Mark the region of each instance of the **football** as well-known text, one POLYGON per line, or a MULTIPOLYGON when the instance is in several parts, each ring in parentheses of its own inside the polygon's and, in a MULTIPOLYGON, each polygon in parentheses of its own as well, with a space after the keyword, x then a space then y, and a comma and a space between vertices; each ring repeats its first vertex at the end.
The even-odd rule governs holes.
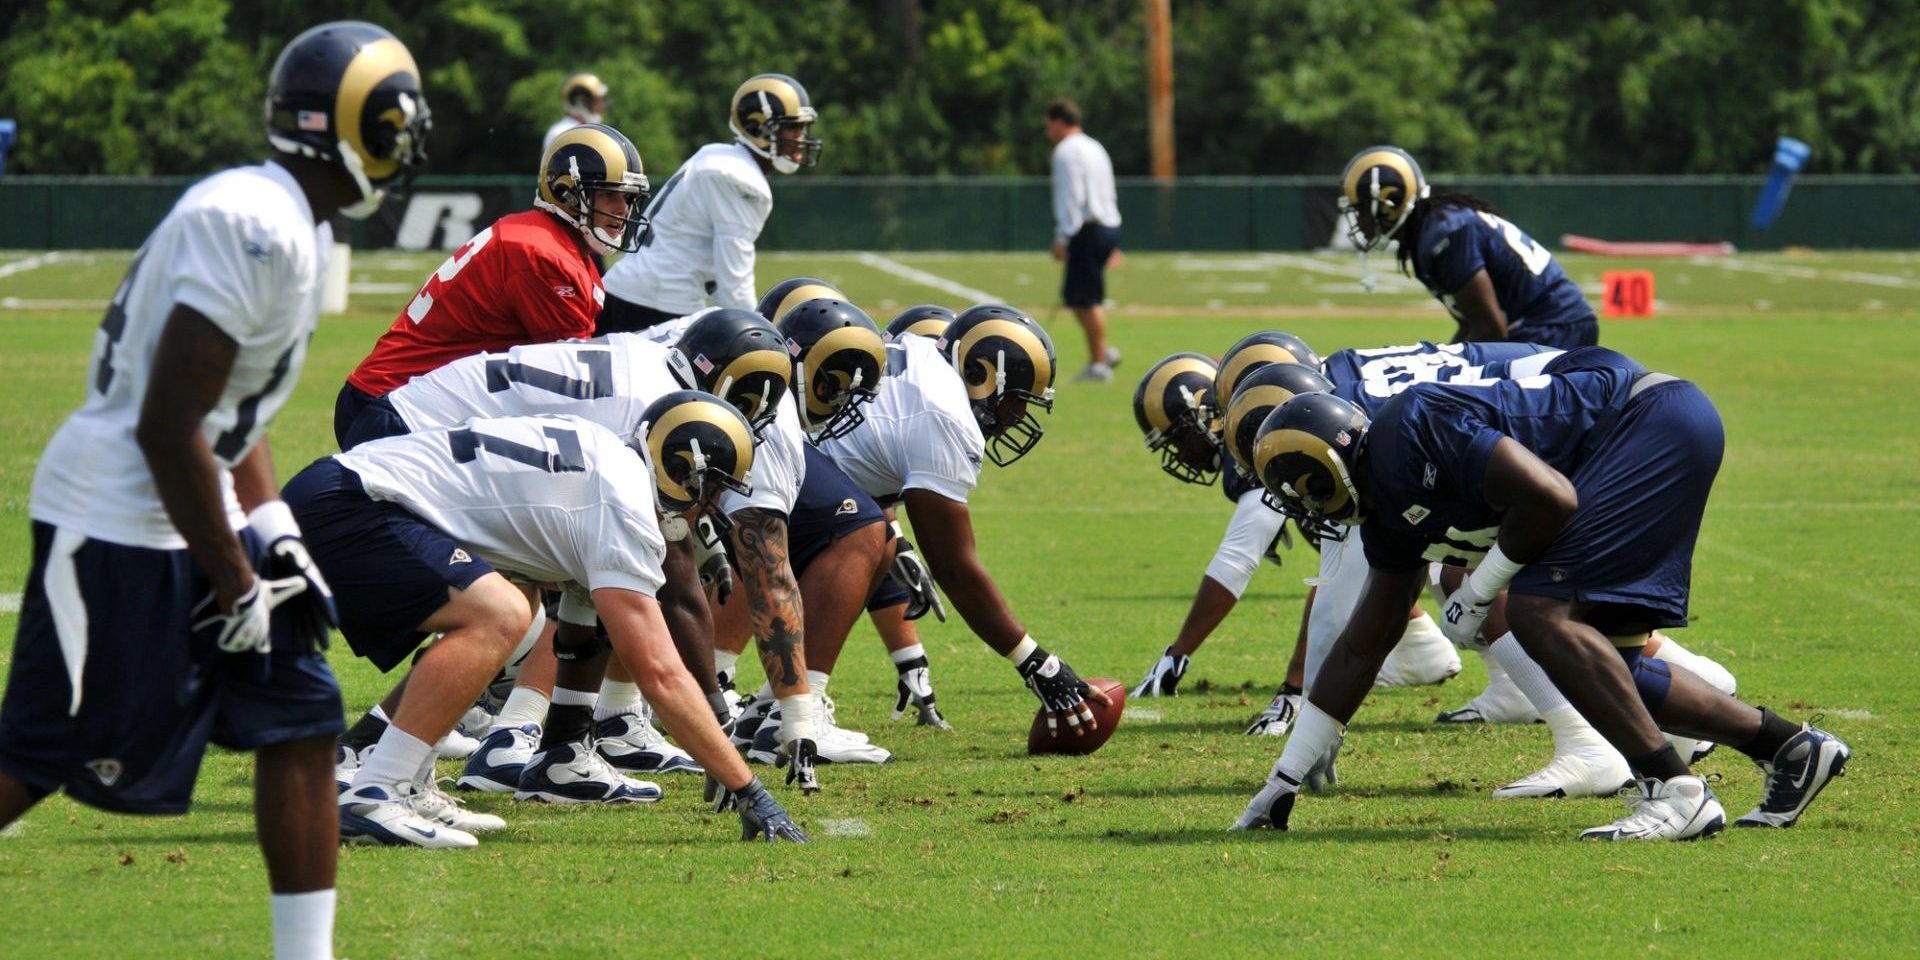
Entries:
POLYGON ((1084 755, 1093 753, 1108 741, 1119 724, 1125 706, 1126 688, 1121 682, 1108 678, 1085 678, 1088 685, 1094 689, 1102 691, 1111 699, 1110 705, 1103 705, 1091 699, 1087 702, 1097 721, 1097 727, 1083 735, 1074 735, 1070 729, 1060 729, 1057 736, 1050 733, 1045 710, 1037 711, 1030 728, 1028 746, 1028 754, 1051 754, 1084 755))

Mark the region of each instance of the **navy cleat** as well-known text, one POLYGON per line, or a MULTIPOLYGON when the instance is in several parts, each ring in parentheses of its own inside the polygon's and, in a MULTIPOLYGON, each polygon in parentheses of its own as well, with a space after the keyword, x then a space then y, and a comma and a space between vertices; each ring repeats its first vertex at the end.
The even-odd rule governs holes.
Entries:
POLYGON ((517 790, 525 766, 534 754, 541 736, 541 727, 530 723, 514 727, 504 727, 494 730, 483 739, 480 746, 468 760, 456 784, 456 789, 503 793, 511 793, 517 790))
POLYGON ((339 821, 341 842, 398 846, 412 846, 433 849, 466 849, 478 846, 478 840, 470 833, 423 817, 415 809, 419 787, 412 783, 393 784, 365 784, 341 794, 339 798, 339 821))
POLYGON ((582 740, 541 751, 527 763, 515 794, 517 800, 572 804, 597 803, 612 804, 645 803, 659 800, 663 793, 656 784, 624 776, 610 766, 589 741, 582 740))
POLYGON ((1845 766, 1851 755, 1851 749, 1835 736, 1808 724, 1782 745, 1771 762, 1758 764, 1764 776, 1762 800, 1759 805, 1735 821, 1735 826, 1786 828, 1793 826, 1804 811, 1831 780, 1844 774, 1845 766))
POLYGON ((644 774, 683 773, 704 774, 704 768, 685 751, 670 743, 654 727, 645 713, 635 709, 595 722, 596 750, 617 770, 644 774))

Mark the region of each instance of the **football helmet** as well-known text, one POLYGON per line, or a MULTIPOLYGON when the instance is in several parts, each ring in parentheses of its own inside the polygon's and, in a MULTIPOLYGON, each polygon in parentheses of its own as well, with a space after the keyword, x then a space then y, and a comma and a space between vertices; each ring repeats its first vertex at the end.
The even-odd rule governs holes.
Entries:
POLYGON ((1430 187, 1415 159, 1400 148, 1384 145, 1365 148, 1349 161, 1342 174, 1342 196, 1337 200, 1341 211, 1353 215, 1348 225, 1350 239, 1363 251, 1373 251, 1394 237, 1418 204, 1430 195, 1430 187))
POLYGON ((816 114, 805 88, 796 80, 784 74, 768 73, 753 76, 740 85, 733 96, 729 124, 738 142, 758 157, 767 160, 779 173, 790 174, 805 166, 816 166, 822 145, 820 139, 809 137, 816 114), (801 157, 797 160, 786 154, 794 146, 800 147, 801 157), (782 137, 786 128, 797 128, 798 137, 782 137))
POLYGON ((778 324, 781 318, 794 307, 809 300, 820 298, 845 300, 849 299, 840 290, 824 280, 810 277, 797 277, 784 280, 770 288, 762 297, 756 307, 756 311, 770 323, 778 324))
POLYGON ((1025 313, 1006 305, 984 304, 972 307, 958 315, 935 344, 960 373, 966 385, 973 413, 986 441, 986 452, 996 465, 1005 467, 1029 452, 1043 436, 1044 429, 1032 411, 1033 406, 1051 412, 1056 355, 1050 339, 1042 327, 1025 313))
POLYGON ((764 429, 773 422, 782 396, 789 390, 789 361, 783 338, 773 325, 752 312, 735 309, 716 309, 702 315, 688 326, 666 360, 683 386, 717 395, 733 405, 750 423, 756 442, 764 429))
POLYGON ((842 437, 865 421, 858 407, 874 398, 886 366, 885 348, 878 329, 868 315, 858 307, 838 298, 815 298, 796 305, 783 314, 778 325, 793 363, 792 383, 802 424, 816 442, 842 437))
POLYGON ((1254 370, 1272 362, 1292 362, 1320 370, 1322 360, 1301 338, 1286 332, 1269 330, 1250 334, 1235 343, 1221 358, 1213 392, 1216 404, 1225 404, 1231 400, 1242 378, 1254 370))
POLYGON ((1319 541, 1344 541, 1346 529, 1364 522, 1352 466, 1363 449, 1369 422, 1365 414, 1353 404, 1326 391, 1298 394, 1275 408, 1260 426, 1253 447, 1254 474, 1267 492, 1262 499, 1268 506, 1294 520, 1303 533, 1319 541))
POLYGON ((955 318, 955 313, 946 307, 929 304, 923 304, 910 307, 902 311, 888 324, 883 333, 883 338, 891 344, 907 333, 938 340, 955 318))
POLYGON ((596 253, 635 252, 646 219, 643 215, 650 193, 648 180, 642 171, 641 159, 632 143, 616 129, 596 123, 583 123, 557 135, 545 152, 535 205, 575 227, 596 253), (625 212, 604 210, 597 205, 600 194, 618 194, 625 198, 625 212), (609 221, 620 227, 613 232, 600 225, 609 221))
POLYGON ((567 115, 583 124, 600 123, 603 118, 602 113, 594 108, 597 103, 603 106, 608 93, 608 86, 594 74, 585 72, 572 75, 563 82, 560 95, 567 115))
POLYGON ((1334 385, 1318 371, 1296 363, 1269 363, 1244 376, 1227 404, 1223 420, 1223 442, 1237 467, 1247 477, 1254 477, 1253 448, 1260 426, 1272 410, 1293 396, 1304 393, 1332 391, 1334 385))
POLYGON ((667 515, 683 516, 699 510, 724 533, 727 525, 719 510, 711 508, 724 490, 746 495, 752 491, 747 479, 754 461, 754 444, 750 427, 734 406, 715 395, 696 390, 678 390, 665 394, 645 408, 636 435, 636 444, 652 469, 659 509, 667 515))
POLYGON ((1159 362, 1148 370, 1136 389, 1133 404, 1134 413, 1149 450, 1159 454, 1163 471, 1184 482, 1209 486, 1218 479, 1221 463, 1218 415, 1211 396, 1217 368, 1209 358, 1197 353, 1178 353, 1159 362))
POLYGON ((310 28, 289 42, 277 58, 270 76, 265 115, 269 144, 277 151, 337 164, 351 176, 360 191, 361 201, 342 208, 341 213, 358 220, 371 216, 385 199, 388 184, 401 193, 426 162, 425 141, 431 122, 418 68, 406 46, 382 27, 360 21, 337 21, 310 28))

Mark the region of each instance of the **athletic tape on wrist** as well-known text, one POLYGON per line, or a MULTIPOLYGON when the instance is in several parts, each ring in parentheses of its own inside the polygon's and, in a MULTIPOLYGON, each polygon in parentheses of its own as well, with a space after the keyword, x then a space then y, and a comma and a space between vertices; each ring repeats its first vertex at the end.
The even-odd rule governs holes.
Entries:
POLYGON ((1465 584, 1470 596, 1480 603, 1489 603, 1513 580, 1525 565, 1511 561, 1496 542, 1468 577, 1465 584))
POLYGON ((1010 653, 1005 654, 1005 658, 1012 662, 1017 666, 1022 663, 1038 649, 1038 645, 1030 635, 1025 635, 1010 653))

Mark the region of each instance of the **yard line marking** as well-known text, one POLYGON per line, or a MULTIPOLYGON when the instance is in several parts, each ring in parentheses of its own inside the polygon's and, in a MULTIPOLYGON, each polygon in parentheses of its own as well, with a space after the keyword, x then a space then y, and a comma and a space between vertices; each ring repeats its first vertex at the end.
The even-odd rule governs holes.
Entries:
POLYGON ((96 310, 105 308, 109 301, 103 300, 45 299, 26 299, 15 297, 0 298, 0 309, 15 310, 96 310))
POLYGON ((817 828, 822 835, 836 837, 861 837, 871 835, 872 829, 865 821, 853 818, 830 818, 816 821, 817 828))
POLYGON ((0 595, 0 614, 9 613, 16 613, 20 611, 23 600, 23 593, 6 593, 0 595))
POLYGON ((934 289, 970 300, 976 303, 1000 303, 1002 299, 994 294, 968 287, 952 280, 915 268, 888 257, 869 252, 855 253, 855 261, 880 271, 934 289))
POLYGON ((1891 618, 1901 618, 1908 612, 1904 604, 1866 589, 1852 586, 1847 583, 1806 572, 1800 567, 1757 553, 1716 542, 1702 541, 1698 546, 1706 550, 1761 569, 1777 579, 1796 581, 1844 598, 1861 607, 1869 607, 1891 618))
POLYGON ((1902 289, 1920 289, 1920 280, 1900 276, 1849 270, 1825 270, 1809 266, 1742 261, 1734 258, 1718 258, 1696 257, 1691 260, 1696 265, 1714 266, 1726 270, 1807 279, 1849 282, 1902 289))
POLYGON ((1877 719, 1868 709, 1841 709, 1830 711, 1833 715, 1843 719, 1859 721, 1868 721, 1877 719))
POLYGON ((1132 709, 1125 712, 1125 717, 1137 722, 1156 723, 1162 719, 1163 715, 1159 710, 1149 709, 1132 709))
POLYGON ((398 283, 356 282, 350 284, 348 288, 350 294, 359 294, 380 295, 414 293, 419 289, 419 285, 414 283, 398 283))
POLYGON ((56 251, 27 258, 0 266, 0 279, 48 265, 74 259, 77 255, 56 251))

